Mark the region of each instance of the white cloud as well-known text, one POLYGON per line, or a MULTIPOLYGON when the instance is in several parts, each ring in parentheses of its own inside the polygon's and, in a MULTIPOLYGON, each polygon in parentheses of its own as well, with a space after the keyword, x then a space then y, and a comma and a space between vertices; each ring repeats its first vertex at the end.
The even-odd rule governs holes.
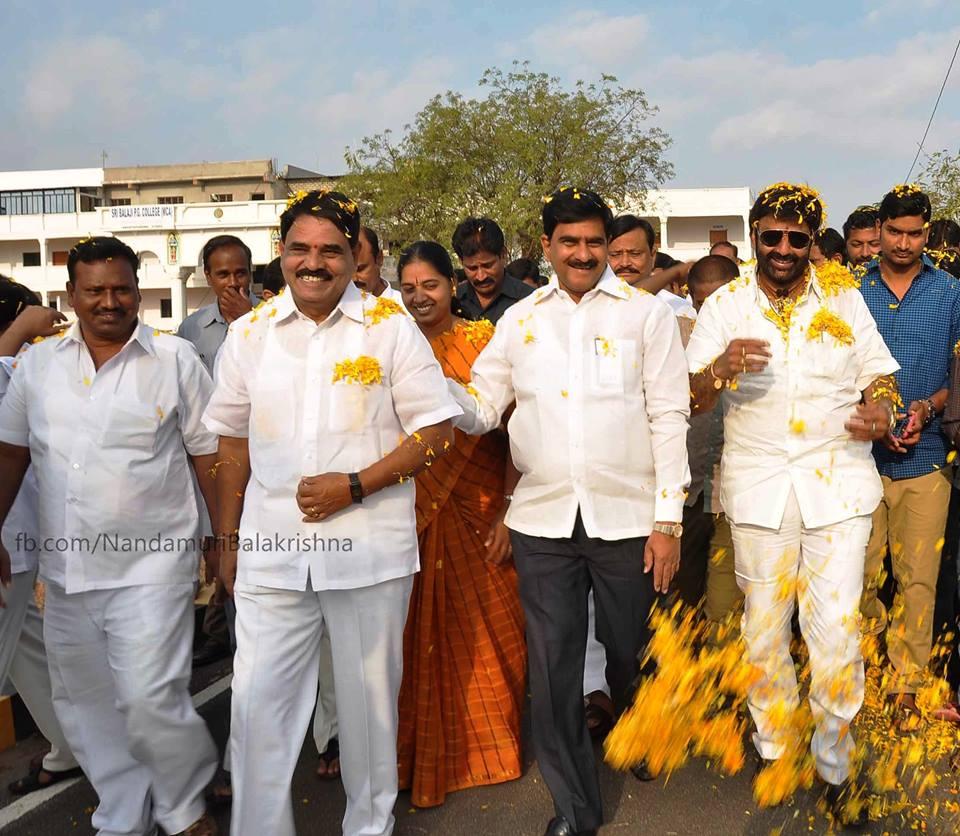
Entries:
POLYGON ((876 24, 887 18, 896 16, 900 17, 911 18, 918 12, 930 11, 942 5, 944 0, 869 0, 864 4, 870 7, 865 19, 871 24, 876 24))
POLYGON ((513 51, 532 58, 539 63, 584 66, 603 64, 609 66, 636 59, 649 34, 650 27, 647 17, 642 14, 615 16, 607 16, 597 11, 582 11, 560 21, 546 24, 536 29, 519 44, 513 47, 513 51))

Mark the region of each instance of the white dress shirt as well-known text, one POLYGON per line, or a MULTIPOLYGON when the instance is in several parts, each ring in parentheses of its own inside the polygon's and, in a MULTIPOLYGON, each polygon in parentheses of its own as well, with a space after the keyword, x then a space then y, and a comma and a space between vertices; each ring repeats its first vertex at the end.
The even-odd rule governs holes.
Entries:
POLYGON ((221 353, 216 388, 203 419, 209 429, 225 437, 248 438, 251 468, 239 530, 238 584, 295 590, 307 589, 308 575, 313 590, 358 588, 414 573, 419 569, 414 506, 415 490, 412 480, 401 480, 322 522, 306 523, 295 499, 300 477, 333 472, 359 472, 396 448, 406 435, 451 418, 462 412, 448 394, 441 369, 426 339, 409 316, 394 314, 374 324, 364 314, 376 305, 376 297, 363 298, 351 281, 332 314, 319 326, 297 309, 291 293, 284 291, 255 312, 233 322, 221 353), (365 386, 342 379, 334 382, 335 364, 360 357, 375 358, 381 368, 382 382, 365 386))
POLYGON ((386 298, 396 302, 402 308, 404 312, 407 312, 403 299, 401 291, 395 288, 387 282, 387 286, 378 298, 386 298))
POLYGON ((39 490, 40 575, 71 592, 146 584, 190 583, 197 579, 199 548, 197 510, 188 456, 215 453, 217 437, 203 428, 200 418, 213 384, 197 352, 189 342, 139 324, 122 350, 96 370, 77 322, 61 337, 48 338, 21 355, 0 408, 0 441, 29 448, 39 490))
MULTIPOLYGON (((26 572, 35 570, 38 564, 37 551, 35 545, 38 535, 37 507, 38 499, 38 492, 36 480, 32 467, 28 467, 16 499, 9 511, 0 536, 10 556, 12 573, 26 572)), ((18 361, 12 357, 0 357, 0 403, 2 401, 7 389, 10 378, 18 361)))
POLYGON ((669 306, 677 317, 684 317, 692 320, 696 320, 697 316, 696 310, 688 298, 679 296, 664 288, 659 291, 655 296, 669 306))
POLYGON ((649 535, 654 521, 680 521, 689 474, 685 441, 689 411, 689 387, 680 335, 672 311, 647 292, 631 288, 607 268, 596 287, 576 303, 555 280, 513 305, 499 321, 494 336, 472 366, 471 390, 447 381, 466 414, 454 423, 471 435, 493 430, 510 404, 517 401, 508 425, 513 460, 522 475, 505 519, 509 528, 534 536, 561 538, 572 536, 578 508, 588 536, 611 540, 649 535))
POLYGON ((767 340, 773 357, 763 372, 739 375, 736 389, 726 387, 721 396, 724 415, 724 445, 722 457, 721 503, 732 522, 775 529, 780 525, 791 487, 796 493, 805 527, 816 528, 873 512, 881 497, 882 488, 868 442, 854 441, 844 426, 854 413, 863 391, 880 376, 891 374, 899 368, 882 339, 860 293, 852 288, 826 294, 812 269, 811 282, 792 312, 788 344, 776 324, 765 316, 771 305, 755 279, 742 276, 710 296, 702 307, 687 350, 690 371, 694 374, 709 366, 735 338, 767 340), (812 318, 824 307, 848 324, 854 341, 846 345, 826 333, 811 341, 806 334, 812 318))

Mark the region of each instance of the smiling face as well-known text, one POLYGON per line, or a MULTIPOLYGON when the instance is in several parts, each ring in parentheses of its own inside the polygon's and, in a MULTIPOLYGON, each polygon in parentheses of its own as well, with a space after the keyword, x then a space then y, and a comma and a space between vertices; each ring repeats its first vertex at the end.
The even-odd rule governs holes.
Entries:
POLYGON ((75 281, 67 283, 68 300, 75 312, 85 338, 92 338, 101 343, 125 343, 134 329, 139 309, 140 295, 134 272, 129 262, 121 258, 114 258, 108 261, 78 262, 75 268, 75 281))
POLYGON ((545 234, 541 238, 543 252, 553 267, 560 285, 577 301, 596 285, 607 266, 608 248, 604 224, 600 217, 569 223, 559 223, 549 239, 545 234))
POLYGON ((317 322, 323 321, 336 307, 347 284, 355 275, 355 254, 343 232, 329 220, 304 214, 297 217, 291 226, 284 241, 281 262, 282 273, 299 310, 317 322))
POLYGON ((430 264, 424 261, 412 261, 403 266, 400 276, 400 289, 404 304, 422 330, 431 331, 448 324, 452 320, 451 303, 453 284, 451 280, 440 273, 430 264))
POLYGON ((880 225, 880 248, 884 259, 901 268, 909 268, 920 260, 928 239, 928 227, 921 214, 888 219, 880 225))
POLYGON ((756 254, 758 272, 775 286, 788 288, 795 284, 804 274, 809 264, 811 247, 813 241, 810 228, 806 223, 799 223, 795 220, 767 215, 760 219, 752 233, 754 247, 756 254), (772 246, 763 243, 764 232, 783 231, 778 243, 772 246), (807 238, 803 246, 795 246, 790 240, 790 233, 800 233, 807 238))

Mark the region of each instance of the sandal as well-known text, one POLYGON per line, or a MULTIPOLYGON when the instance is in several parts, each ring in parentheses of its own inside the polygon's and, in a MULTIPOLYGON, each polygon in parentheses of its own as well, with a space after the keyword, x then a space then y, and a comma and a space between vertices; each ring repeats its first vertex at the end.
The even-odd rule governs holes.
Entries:
POLYGON ((586 724, 592 740, 596 742, 604 740, 614 726, 614 718, 612 710, 612 703, 603 691, 590 693, 584 700, 586 724))
POLYGON ((53 771, 44 769, 41 764, 32 768, 26 776, 9 784, 8 789, 11 794, 19 796, 52 786, 63 781, 82 776, 82 769, 78 767, 64 771, 53 771), (48 776, 47 780, 41 780, 41 775, 48 776))
POLYGON ((887 697, 891 708, 891 715, 893 727, 898 733, 907 734, 916 731, 920 726, 922 717, 913 694, 901 694, 887 697))
POLYGON ((317 777, 323 780, 338 780, 340 777, 340 767, 339 760, 340 754, 338 737, 334 737, 329 740, 327 747, 324 752, 319 755, 319 759, 321 763, 316 772, 317 777))

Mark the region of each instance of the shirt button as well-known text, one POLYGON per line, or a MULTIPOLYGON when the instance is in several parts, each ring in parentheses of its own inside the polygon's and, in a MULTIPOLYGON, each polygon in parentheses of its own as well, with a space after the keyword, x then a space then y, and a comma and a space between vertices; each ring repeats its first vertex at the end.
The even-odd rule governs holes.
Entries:
POLYGON ((80 465, 77 463, 73 463, 72 467, 74 470, 78 470, 80 469, 80 465))

